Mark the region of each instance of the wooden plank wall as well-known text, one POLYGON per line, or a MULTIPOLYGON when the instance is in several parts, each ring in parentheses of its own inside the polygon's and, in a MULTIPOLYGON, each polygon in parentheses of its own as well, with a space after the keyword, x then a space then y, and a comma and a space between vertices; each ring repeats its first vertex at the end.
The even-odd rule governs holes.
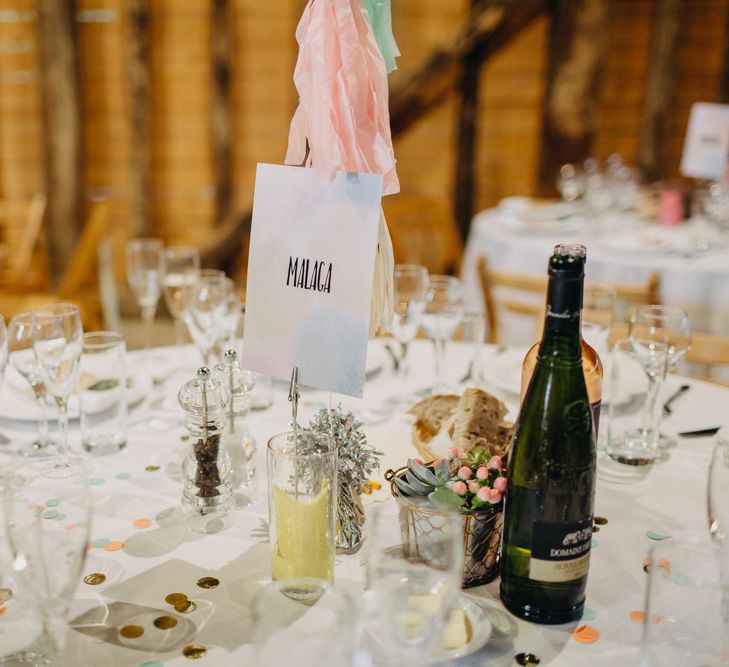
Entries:
MULTIPOLYGON (((150 231, 171 243, 201 243, 216 223, 210 118, 211 90, 210 30, 212 0, 150 0, 151 156, 150 231)), ((232 20, 231 107, 233 208, 239 212, 250 206, 256 161, 280 162, 285 152, 289 121, 297 100, 292 81, 297 46, 293 34, 305 0, 228 0, 232 20)), ((125 0, 77 0, 78 48, 84 131, 84 189, 87 200, 102 196, 111 199, 115 241, 120 247, 128 234, 132 152, 129 77, 125 59, 128 24, 125 0)), ((536 193, 548 24, 541 16, 481 70, 479 133, 477 148, 476 208, 492 205, 506 195, 536 193)), ((35 0, 0 0, 0 201, 23 202, 43 188, 42 145, 35 0)), ((617 150, 630 160, 635 158, 654 0, 612 0, 605 68, 598 106, 599 125, 593 152, 602 158, 617 150)), ((729 0, 690 0, 679 46, 675 101, 668 121, 666 155, 662 177, 676 177, 688 111, 694 101, 716 99, 725 40, 729 0)), ((404 194, 450 199, 453 192, 457 107, 455 94, 396 141, 398 168, 404 194)), ((468 12, 469 0, 393 0, 395 32, 403 55, 399 60, 400 70, 391 76, 392 85, 426 59, 433 48, 452 39, 468 12)), ((14 242, 22 218, 4 229, 3 242, 14 242)))

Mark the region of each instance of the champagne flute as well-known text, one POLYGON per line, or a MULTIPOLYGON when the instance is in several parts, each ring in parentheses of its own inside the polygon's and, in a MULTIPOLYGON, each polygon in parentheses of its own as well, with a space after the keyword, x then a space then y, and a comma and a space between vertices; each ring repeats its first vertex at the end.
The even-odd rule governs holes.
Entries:
MULTIPOLYGON (((668 371, 673 371, 685 357, 690 347, 691 337, 691 331, 688 314, 683 309, 674 306, 654 305, 643 305, 636 310, 629 324, 629 338, 637 338, 648 339, 668 345, 668 371)), ((660 434, 658 443, 660 448, 665 449, 677 446, 677 441, 673 438, 664 434, 660 434)))
POLYGON ((401 349, 401 357, 399 367, 403 401, 407 395, 407 388, 409 369, 409 364, 407 356, 409 345, 415 337, 420 326, 423 314, 425 310, 428 285, 428 272, 425 267, 411 264, 397 264, 394 269, 394 314, 392 328, 393 335, 400 345, 401 349))
POLYGON ((39 412, 38 429, 38 436, 33 442, 20 448, 20 453, 29 456, 46 455, 53 450, 55 443, 49 435, 46 400, 47 392, 43 379, 43 372, 33 350, 33 339, 32 312, 16 314, 11 320, 8 330, 8 347, 10 363, 16 370, 30 385, 37 403, 39 412))
POLYGON ((144 348, 150 350, 152 343, 152 328, 160 293, 160 258, 163 245, 161 240, 153 238, 139 238, 128 242, 125 248, 127 279, 141 309, 141 313, 144 326, 144 348))
POLYGON ((568 163, 561 166, 557 177, 556 186, 565 202, 572 202, 583 196, 585 189, 585 182, 584 175, 572 164, 568 163))
POLYGON ((432 340, 435 350, 435 368, 436 382, 432 389, 432 393, 439 393, 445 389, 444 374, 443 376, 447 342, 452 336, 460 322, 462 311, 463 289, 460 281, 455 277, 443 275, 430 276, 426 296, 426 305, 422 320, 422 326, 427 336, 432 340))
POLYGON ((4 502, 7 536, 15 574, 26 586, 43 619, 48 655, 47 664, 57 667, 67 666, 66 649, 67 619, 75 590, 79 582, 86 553, 90 529, 91 504, 87 474, 81 462, 72 458, 49 457, 45 458, 27 458, 5 474, 4 502))
POLYGON ((184 319, 185 289, 195 284, 200 270, 200 259, 198 249, 190 246, 170 246, 163 249, 161 256, 162 285, 164 298, 170 313, 174 317, 175 329, 175 341, 180 353, 184 342, 184 319))
POLYGON ((0 386, 3 380, 8 358, 8 334, 5 321, 2 315, 0 315, 0 386))
POLYGON ((196 283, 186 290, 184 317, 189 332, 200 352, 206 366, 211 367, 211 355, 219 341, 226 333, 226 323, 230 315, 232 282, 222 271, 212 270, 201 270, 196 283))
POLYGON ((68 452, 68 396, 75 385, 83 346, 82 337, 83 333, 81 319, 78 307, 68 302, 43 306, 32 311, 32 335, 33 349, 41 371, 44 385, 54 398, 59 410, 59 423, 61 434, 59 450, 59 455, 66 456, 68 452))

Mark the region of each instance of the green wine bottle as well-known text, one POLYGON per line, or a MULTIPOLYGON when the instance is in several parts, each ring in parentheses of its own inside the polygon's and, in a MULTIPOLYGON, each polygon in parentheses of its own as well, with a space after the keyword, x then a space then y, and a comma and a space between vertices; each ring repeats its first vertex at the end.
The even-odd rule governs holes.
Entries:
POLYGON ((580 322, 584 276, 585 247, 577 245, 559 245, 549 261, 549 278, 545 324, 535 369, 525 394, 515 428, 509 460, 502 555, 501 598, 507 609, 519 617, 538 623, 559 624, 580 618, 584 605, 592 536, 596 456, 593 420, 582 364, 580 322))

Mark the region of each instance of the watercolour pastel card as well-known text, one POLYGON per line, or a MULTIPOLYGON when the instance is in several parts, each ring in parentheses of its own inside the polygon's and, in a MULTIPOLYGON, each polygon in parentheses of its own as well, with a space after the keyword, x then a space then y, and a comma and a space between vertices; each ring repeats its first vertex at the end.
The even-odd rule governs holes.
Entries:
POLYGON ((729 105, 699 102, 693 105, 690 114, 680 169, 681 173, 685 176, 703 179, 717 180, 724 174, 729 156, 729 105))
POLYGON ((294 366, 299 366, 299 384, 356 397, 362 396, 367 348, 371 297, 382 191, 382 175, 338 172, 331 181, 314 169, 266 164, 258 164, 256 173, 246 295, 246 309, 242 364, 245 368, 288 381, 294 366))

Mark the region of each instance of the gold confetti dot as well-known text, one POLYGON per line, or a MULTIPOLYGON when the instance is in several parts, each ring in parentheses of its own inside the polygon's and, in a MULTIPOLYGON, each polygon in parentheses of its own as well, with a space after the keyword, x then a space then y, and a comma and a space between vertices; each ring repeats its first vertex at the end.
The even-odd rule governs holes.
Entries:
POLYGON ((4 602, 7 601, 11 600, 13 596, 13 592, 11 589, 7 588, 0 588, 0 601, 4 602))
POLYGON ((155 472, 160 470, 160 466, 156 465, 149 465, 145 467, 145 471, 150 472, 155 472))
POLYGON ((201 658, 205 655, 207 650, 204 646, 197 644, 192 644, 183 648, 182 653, 185 657, 192 660, 201 658))
POLYGON ((217 578, 208 576, 209 577, 203 577, 197 580, 197 584, 200 588, 211 589, 215 588, 219 586, 220 582, 217 578))
POLYGON ((178 623, 177 619, 172 616, 165 615, 155 618, 153 622, 156 627, 160 629, 166 630, 174 628, 178 623))
POLYGON ((102 573, 92 573, 84 576, 83 581, 85 584, 92 585, 98 585, 103 583, 106 579, 106 575, 102 573))
POLYGON ((518 664, 523 666, 534 665, 538 665, 541 661, 539 657, 530 653, 524 652, 516 655, 515 660, 518 664))
POLYGON ((181 441, 185 442, 189 440, 190 438, 191 437, 187 434, 183 434, 181 437, 181 441))
POLYGON ((368 480, 368 483, 371 488, 375 490, 380 490, 382 485, 378 482, 374 480, 368 480))
POLYGON ((608 523, 608 519, 600 516, 595 516, 593 519, 595 524, 600 525, 604 525, 608 523))
POLYGON ((188 599, 186 595, 181 593, 169 593, 165 598, 165 602, 173 606, 179 604, 186 602, 188 599))
POLYGON ((197 604, 193 601, 189 600, 184 601, 184 602, 174 605, 175 610, 180 613, 184 613, 186 614, 194 612, 197 608, 197 604))
POLYGON ((144 634, 144 628, 138 625, 126 625, 120 629, 120 633, 123 637, 128 638, 138 638, 144 634))
POLYGON ((592 532, 595 533, 600 531, 600 527, 598 525, 594 525, 596 526, 593 526, 592 532))

